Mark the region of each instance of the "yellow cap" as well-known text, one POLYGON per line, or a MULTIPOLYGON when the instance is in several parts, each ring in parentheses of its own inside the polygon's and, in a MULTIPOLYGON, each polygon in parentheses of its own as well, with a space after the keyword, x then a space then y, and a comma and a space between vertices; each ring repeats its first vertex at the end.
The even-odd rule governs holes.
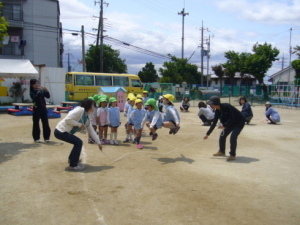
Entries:
POLYGON ((167 94, 162 96, 167 99, 171 102, 172 102, 176 99, 175 98, 172 94, 167 94))
POLYGON ((136 98, 140 98, 141 100, 143 98, 141 94, 137 94, 136 98))
POLYGON ((135 102, 135 104, 144 102, 140 99, 136 99, 135 102))
POLYGON ((131 101, 135 101, 136 99, 136 97, 134 96, 132 96, 128 99, 131 101))
POLYGON ((148 94, 148 91, 144 91, 142 92, 148 94))

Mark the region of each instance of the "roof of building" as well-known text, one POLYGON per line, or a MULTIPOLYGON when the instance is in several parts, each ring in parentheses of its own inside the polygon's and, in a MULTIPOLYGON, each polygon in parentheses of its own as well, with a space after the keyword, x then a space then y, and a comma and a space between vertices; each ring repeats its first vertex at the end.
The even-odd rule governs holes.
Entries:
POLYGON ((120 90, 125 91, 123 92, 128 92, 122 87, 100 87, 99 90, 100 92, 100 90, 105 93, 115 93, 119 91, 120 90))

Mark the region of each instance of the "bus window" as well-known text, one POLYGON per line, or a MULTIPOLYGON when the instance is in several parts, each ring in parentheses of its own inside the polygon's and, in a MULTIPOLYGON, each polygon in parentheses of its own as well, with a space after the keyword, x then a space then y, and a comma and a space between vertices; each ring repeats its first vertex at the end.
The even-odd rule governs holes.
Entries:
POLYGON ((113 86, 128 87, 129 85, 129 81, 128 77, 120 77, 114 76, 113 79, 113 86))
POLYGON ((111 76, 95 76, 96 82, 96 86, 112 86, 112 81, 111 76))
POLYGON ((74 83, 78 86, 94 86, 94 76, 92 75, 76 75, 76 83, 74 83))
POLYGON ((132 79, 131 82, 132 80, 132 87, 143 87, 143 86, 140 81, 141 80, 136 80, 132 79))
POLYGON ((67 74, 66 79, 66 84, 72 84, 73 83, 72 78, 72 74, 67 74))

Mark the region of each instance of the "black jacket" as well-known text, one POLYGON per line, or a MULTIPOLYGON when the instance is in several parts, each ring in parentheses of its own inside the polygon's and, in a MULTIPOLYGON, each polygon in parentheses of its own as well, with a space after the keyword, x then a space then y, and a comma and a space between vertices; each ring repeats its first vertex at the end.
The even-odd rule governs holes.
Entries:
POLYGON ((223 126, 223 127, 227 128, 234 127, 243 127, 245 123, 244 117, 243 116, 240 111, 231 105, 227 103, 224 103, 220 104, 220 110, 216 109, 215 112, 215 116, 212 124, 210 128, 207 133, 209 136, 214 129, 219 119, 223 126))
POLYGON ((50 98, 50 94, 49 91, 41 90, 34 89, 36 90, 31 90, 30 93, 30 97, 32 98, 33 104, 34 109, 44 109, 46 108, 46 104, 45 97, 48 98, 50 98))

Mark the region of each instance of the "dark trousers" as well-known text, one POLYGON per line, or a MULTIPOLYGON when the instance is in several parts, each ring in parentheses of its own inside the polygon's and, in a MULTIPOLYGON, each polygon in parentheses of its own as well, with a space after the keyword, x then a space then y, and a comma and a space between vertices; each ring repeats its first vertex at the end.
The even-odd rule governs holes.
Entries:
POLYGON ((219 140, 219 151, 225 153, 226 147, 226 140, 227 136, 231 133, 230 140, 230 152, 229 152, 231 156, 236 156, 237 140, 238 136, 242 130, 243 129, 243 125, 242 127, 232 127, 226 128, 221 132, 219 140))
POLYGON ((210 123, 214 120, 212 119, 213 120, 208 120, 204 115, 200 115, 199 117, 202 121, 204 123, 210 123))
POLYGON ((81 139, 70 133, 66 132, 60 132, 59 130, 55 129, 54 134, 57 139, 61 140, 74 145, 68 159, 69 159, 71 168, 72 167, 76 167, 78 163, 81 152, 82 147, 83 143, 81 139))
POLYGON ((44 109, 34 109, 33 114, 33 118, 32 116, 33 121, 33 125, 32 134, 34 141, 39 140, 40 138, 40 127, 39 123, 40 119, 42 121, 43 133, 44 140, 49 140, 50 138, 51 131, 48 120, 47 110, 46 108, 44 109))
POLYGON ((160 112, 162 112, 163 108, 163 106, 158 106, 160 112))
POLYGON ((184 105, 182 108, 180 105, 180 110, 188 110, 189 108, 189 106, 188 105, 184 105))

